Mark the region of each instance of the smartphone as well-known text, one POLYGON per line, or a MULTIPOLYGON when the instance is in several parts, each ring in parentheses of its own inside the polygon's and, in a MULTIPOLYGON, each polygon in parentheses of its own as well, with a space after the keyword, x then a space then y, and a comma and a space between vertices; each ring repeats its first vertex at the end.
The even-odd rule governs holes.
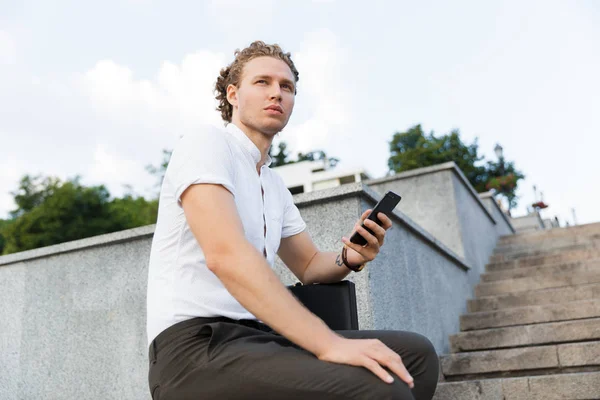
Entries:
MULTIPOLYGON (((379 212, 386 214, 390 219, 392 212, 400 201, 402 197, 392 191, 388 191, 380 201, 376 205, 372 211, 367 218, 375 222, 381 226, 382 222, 376 217, 379 212)), ((355 232, 350 239, 351 242, 363 246, 367 244, 367 241, 357 232, 355 232)), ((373 234, 373 231, 366 227, 363 222, 362 227, 370 233, 373 234)))

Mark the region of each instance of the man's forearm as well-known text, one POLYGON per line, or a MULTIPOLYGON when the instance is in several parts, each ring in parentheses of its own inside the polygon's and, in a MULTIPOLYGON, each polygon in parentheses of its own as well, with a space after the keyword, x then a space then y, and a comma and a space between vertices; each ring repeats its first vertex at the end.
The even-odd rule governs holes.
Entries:
POLYGON ((243 242, 236 246, 235 250, 227 253, 209 264, 212 272, 219 278, 231 295, 235 298, 249 311, 276 331, 301 347, 318 356, 334 342, 339 336, 328 328, 326 324, 302 305, 281 282, 264 258, 249 242, 243 242))
POLYGON ((332 283, 342 281, 351 271, 343 264, 341 250, 338 252, 320 252, 315 255, 308 266, 305 272, 304 279, 304 284, 319 283, 332 283))

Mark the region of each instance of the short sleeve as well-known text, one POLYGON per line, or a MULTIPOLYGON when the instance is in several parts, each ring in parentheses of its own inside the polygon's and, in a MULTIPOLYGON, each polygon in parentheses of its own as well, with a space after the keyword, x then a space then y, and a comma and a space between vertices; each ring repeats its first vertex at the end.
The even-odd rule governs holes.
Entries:
POLYGON ((290 191, 283 185, 284 199, 284 207, 282 229, 281 239, 286 238, 300 233, 306 229, 306 224, 302 218, 298 209, 293 200, 293 197, 290 191))
POLYGON ((177 144, 173 152, 164 178, 169 181, 173 194, 177 200, 177 204, 181 206, 181 196, 188 187, 195 184, 220 184, 235 196, 233 156, 226 137, 226 133, 210 126, 204 127, 196 132, 184 135, 177 144))

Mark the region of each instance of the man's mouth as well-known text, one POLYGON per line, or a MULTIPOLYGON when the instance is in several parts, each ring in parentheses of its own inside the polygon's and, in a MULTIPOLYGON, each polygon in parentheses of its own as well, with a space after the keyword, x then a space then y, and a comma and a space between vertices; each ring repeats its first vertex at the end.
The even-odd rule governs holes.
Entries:
POLYGON ((277 114, 283 114, 283 111, 281 107, 276 105, 272 105, 268 107, 264 110, 270 113, 277 114))

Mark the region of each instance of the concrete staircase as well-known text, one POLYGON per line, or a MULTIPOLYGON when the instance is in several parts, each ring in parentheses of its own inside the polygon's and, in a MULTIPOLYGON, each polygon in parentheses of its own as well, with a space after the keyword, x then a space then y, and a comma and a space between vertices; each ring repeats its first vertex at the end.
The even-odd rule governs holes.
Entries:
POLYGON ((572 399, 585 400, 600 399, 600 223, 573 227, 513 235, 501 238, 480 282, 475 289, 475 298, 468 303, 468 313, 460 318, 461 332, 450 337, 451 354, 441 357, 442 377, 434 400, 561 400, 572 399))

